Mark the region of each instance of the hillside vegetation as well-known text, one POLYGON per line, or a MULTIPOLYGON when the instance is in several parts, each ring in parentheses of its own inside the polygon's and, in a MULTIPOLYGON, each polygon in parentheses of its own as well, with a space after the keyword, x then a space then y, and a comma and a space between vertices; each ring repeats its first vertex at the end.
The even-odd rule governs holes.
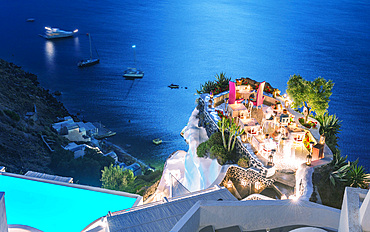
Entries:
POLYGON ((41 139, 41 135, 45 135, 48 140, 53 141, 56 152, 64 152, 60 145, 64 145, 68 142, 50 130, 50 126, 57 118, 69 115, 65 107, 48 91, 39 86, 36 75, 24 71, 18 66, 0 59, 0 162, 0 166, 6 166, 8 172, 23 173, 29 170, 43 172, 52 173, 49 167, 51 153, 41 139), (30 119, 26 119, 26 113, 34 111, 34 104, 37 110, 37 120, 30 119))

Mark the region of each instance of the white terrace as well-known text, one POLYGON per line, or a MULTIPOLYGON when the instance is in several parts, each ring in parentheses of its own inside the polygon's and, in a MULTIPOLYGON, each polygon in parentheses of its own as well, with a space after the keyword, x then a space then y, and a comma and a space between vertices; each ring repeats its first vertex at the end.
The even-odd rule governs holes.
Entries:
POLYGON ((261 83, 257 91, 251 91, 250 86, 244 85, 235 86, 235 82, 230 82, 230 87, 228 92, 224 92, 214 96, 210 94, 203 95, 202 97, 206 104, 208 113, 216 124, 220 118, 221 113, 229 118, 233 118, 240 127, 244 129, 244 133, 239 137, 244 146, 263 163, 265 167, 269 168, 268 176, 274 175, 276 169, 291 169, 296 170, 303 162, 314 166, 326 164, 332 159, 332 153, 319 133, 320 124, 314 119, 309 117, 309 121, 311 121, 315 124, 315 128, 306 128, 299 123, 299 118, 305 116, 297 112, 290 107, 291 101, 288 96, 279 96, 263 93, 264 82, 261 83))

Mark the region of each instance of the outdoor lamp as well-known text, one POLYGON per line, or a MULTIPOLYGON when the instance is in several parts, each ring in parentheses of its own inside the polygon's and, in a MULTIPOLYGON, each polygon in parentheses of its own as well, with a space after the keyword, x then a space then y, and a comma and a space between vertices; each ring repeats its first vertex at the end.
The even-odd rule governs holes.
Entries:
POLYGON ((243 143, 246 143, 247 139, 247 136, 244 132, 241 137, 243 143))
POLYGON ((244 188, 247 184, 247 183, 246 179, 243 178, 241 181, 241 184, 244 188))
POLYGON ((325 135, 320 135, 320 139, 319 142, 320 144, 324 144, 325 142, 325 135))
POLYGON ((213 106, 213 102, 211 98, 208 102, 209 102, 209 108, 212 108, 213 106))
POLYGON ((232 181, 230 180, 228 180, 227 184, 227 188, 231 188, 232 186, 232 181))
POLYGON ((261 186, 261 184, 258 180, 256 183, 255 181, 255 186, 254 186, 256 190, 260 190, 261 186))
POLYGON ((312 157, 311 153, 307 155, 306 160, 306 165, 309 166, 311 165, 312 157))
POLYGON ((272 152, 268 157, 268 164, 266 165, 270 166, 273 166, 273 157, 272 152))

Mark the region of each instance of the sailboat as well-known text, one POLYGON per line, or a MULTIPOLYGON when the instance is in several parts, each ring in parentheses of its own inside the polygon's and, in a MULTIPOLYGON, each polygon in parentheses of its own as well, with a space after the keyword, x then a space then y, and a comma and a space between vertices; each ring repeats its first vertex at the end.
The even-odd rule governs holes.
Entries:
MULTIPOLYGON (((90 46, 90 57, 89 59, 85 59, 78 62, 77 66, 80 67, 84 67, 94 65, 100 62, 100 59, 98 58, 93 58, 92 55, 92 48, 91 37, 90 33, 88 33, 90 46)), ((95 48, 96 52, 97 54, 97 51, 95 48)))
POLYGON ((128 69, 124 71, 123 76, 123 77, 128 78, 142 78, 144 76, 144 72, 140 70, 137 70, 136 65, 136 50, 135 52, 136 45, 133 45, 132 47, 134 50, 134 58, 135 68, 126 68, 128 69))

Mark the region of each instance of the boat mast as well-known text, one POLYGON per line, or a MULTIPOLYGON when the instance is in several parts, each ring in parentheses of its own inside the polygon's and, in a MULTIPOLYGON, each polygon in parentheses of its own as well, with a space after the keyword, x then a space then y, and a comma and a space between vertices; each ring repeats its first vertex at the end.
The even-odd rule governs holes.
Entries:
POLYGON ((92 51, 91 40, 90 33, 88 34, 89 36, 90 50, 90 60, 92 60, 92 51))
POLYGON ((135 69, 137 69, 136 62, 136 50, 135 52, 136 45, 132 45, 132 47, 134 50, 134 59, 135 69))

